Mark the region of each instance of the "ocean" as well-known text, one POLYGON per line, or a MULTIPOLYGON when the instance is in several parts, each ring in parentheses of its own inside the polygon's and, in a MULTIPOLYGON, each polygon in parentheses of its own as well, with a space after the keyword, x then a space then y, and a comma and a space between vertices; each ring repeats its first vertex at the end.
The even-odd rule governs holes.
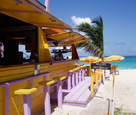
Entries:
POLYGON ((118 67, 118 69, 136 69, 136 56, 123 56, 126 58, 122 61, 118 62, 111 62, 112 65, 117 65, 118 67))
MULTIPOLYGON (((111 62, 111 65, 117 65, 118 67, 118 69, 136 69, 136 56, 123 56, 126 58, 122 61, 116 62, 111 62)), ((80 62, 81 65, 85 64, 86 65, 90 65, 87 63, 80 62)), ((83 57, 82 55, 80 58, 83 57)))

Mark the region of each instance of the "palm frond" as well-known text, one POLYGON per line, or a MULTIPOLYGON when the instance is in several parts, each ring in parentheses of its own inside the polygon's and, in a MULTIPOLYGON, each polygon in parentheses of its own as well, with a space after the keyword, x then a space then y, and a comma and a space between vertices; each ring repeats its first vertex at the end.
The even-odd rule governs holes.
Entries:
POLYGON ((89 40, 86 42, 84 42, 76 45, 79 49, 79 47, 82 48, 87 52, 94 53, 94 55, 101 56, 99 57, 104 57, 104 53, 103 40, 103 21, 101 16, 100 16, 96 18, 91 22, 95 24, 93 25, 88 24, 90 23, 83 23, 77 26, 76 29, 77 30, 81 32, 84 32, 85 33, 85 37, 89 40))

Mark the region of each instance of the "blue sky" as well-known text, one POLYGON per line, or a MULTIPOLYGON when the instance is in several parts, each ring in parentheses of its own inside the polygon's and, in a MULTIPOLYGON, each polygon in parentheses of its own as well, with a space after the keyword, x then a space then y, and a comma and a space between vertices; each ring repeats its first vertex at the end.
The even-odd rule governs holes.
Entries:
MULTIPOLYGON (((49 5, 50 13, 52 14, 71 26, 73 27, 77 26, 73 22, 72 17, 74 16, 76 20, 77 21, 88 18, 91 20, 100 15, 102 16, 104 25, 104 44, 105 54, 106 56, 111 55, 125 55, 123 56, 130 55, 136 55, 136 0, 51 0, 49 1, 49 5)), ((84 53, 84 51, 78 49, 80 57, 82 55, 89 55, 88 53, 84 53)), ((44 3, 44 0, 38 0, 43 3, 44 3)))

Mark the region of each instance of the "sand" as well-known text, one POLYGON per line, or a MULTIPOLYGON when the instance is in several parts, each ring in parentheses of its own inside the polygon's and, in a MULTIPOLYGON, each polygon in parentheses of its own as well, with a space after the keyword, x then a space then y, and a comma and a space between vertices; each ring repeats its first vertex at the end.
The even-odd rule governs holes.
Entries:
POLYGON ((122 108, 123 111, 129 112, 136 113, 136 69, 132 69, 134 70, 120 70, 120 75, 118 76, 116 76, 115 93, 115 107, 120 108, 122 108))
MULTIPOLYGON (((136 113, 136 69, 123 69, 121 70, 120 68, 119 73, 119 75, 116 75, 115 78, 115 100, 114 98, 115 104, 115 108, 119 108, 124 112, 132 113, 136 113)), ((110 78, 106 79, 105 84, 106 85, 101 85, 101 88, 100 86, 99 90, 96 95, 101 96, 105 98, 113 99, 113 92, 112 93, 111 90, 113 91, 112 85, 112 80, 113 80, 112 78, 114 77, 110 76, 110 78)))
MULTIPOLYGON (((116 75, 115 78, 115 108, 120 108, 123 112, 136 113, 136 69, 124 69, 120 70, 119 71, 119 75, 116 75)), ((93 101, 98 97, 101 97, 106 100, 107 99, 113 100, 113 96, 112 79, 113 78, 111 75, 110 77, 106 79, 104 85, 102 83, 98 90, 95 96, 88 104, 86 108, 73 106, 63 105, 63 109, 62 110, 56 107, 52 113, 52 115, 86 115, 91 114, 89 115, 95 115, 91 113, 90 113, 92 108, 95 110, 95 106, 92 105, 93 101)), ((98 115, 100 115, 99 113, 98 115)))

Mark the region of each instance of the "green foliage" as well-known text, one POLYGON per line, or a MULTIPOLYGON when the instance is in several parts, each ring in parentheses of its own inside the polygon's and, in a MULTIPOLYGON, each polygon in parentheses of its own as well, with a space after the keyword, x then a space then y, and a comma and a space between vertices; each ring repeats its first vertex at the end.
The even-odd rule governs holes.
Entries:
POLYGON ((114 115, 136 115, 136 113, 132 113, 128 112, 130 113, 126 112, 122 112, 122 107, 120 108, 115 108, 114 115))
POLYGON ((84 32, 85 33, 85 37, 89 40, 88 41, 78 44, 77 43, 77 47, 84 48, 85 51, 92 53, 94 53, 94 55, 99 56, 102 58, 104 58, 104 51, 103 36, 103 21, 101 16, 100 16, 96 18, 92 21, 93 25, 91 25, 88 23, 83 23, 77 26, 76 29, 77 30, 81 32, 84 32))

